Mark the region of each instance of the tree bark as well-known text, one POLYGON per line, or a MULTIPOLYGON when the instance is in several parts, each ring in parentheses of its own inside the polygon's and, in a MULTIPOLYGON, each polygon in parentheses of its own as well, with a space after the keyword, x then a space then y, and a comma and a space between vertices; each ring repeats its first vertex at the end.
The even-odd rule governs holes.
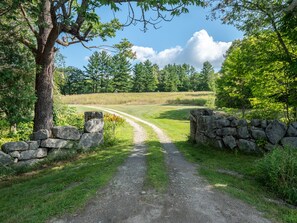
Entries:
POLYGON ((36 81, 35 88, 36 92, 37 100, 35 104, 34 127, 34 131, 37 131, 41 129, 46 129, 50 130, 53 126, 53 79, 54 57, 54 47, 48 55, 41 55, 37 56, 36 61, 37 66, 36 75, 36 81))

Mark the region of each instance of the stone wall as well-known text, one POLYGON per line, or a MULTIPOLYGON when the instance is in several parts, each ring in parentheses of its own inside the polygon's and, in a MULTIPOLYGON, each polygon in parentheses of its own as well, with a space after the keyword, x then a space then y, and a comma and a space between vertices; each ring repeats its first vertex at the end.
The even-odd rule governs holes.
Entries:
POLYGON ((237 149, 247 153, 261 153, 269 151, 278 146, 282 147, 286 145, 293 147, 297 149, 297 121, 287 126, 287 125, 277 120, 261 120, 255 119, 248 122, 243 119, 239 120, 231 116, 225 116, 215 113, 211 110, 207 109, 190 110, 190 136, 193 141, 197 143, 206 144, 222 149, 229 149, 233 150, 237 149))
POLYGON ((33 133, 30 141, 9 142, 2 145, 2 151, 0 151, 0 163, 3 165, 32 165, 45 159, 49 155, 55 155, 67 152, 70 149, 80 149, 85 150, 89 148, 99 146, 103 141, 103 130, 104 124, 102 112, 85 112, 84 132, 80 132, 76 127, 68 126, 57 126, 52 128, 51 131, 43 129, 33 133))

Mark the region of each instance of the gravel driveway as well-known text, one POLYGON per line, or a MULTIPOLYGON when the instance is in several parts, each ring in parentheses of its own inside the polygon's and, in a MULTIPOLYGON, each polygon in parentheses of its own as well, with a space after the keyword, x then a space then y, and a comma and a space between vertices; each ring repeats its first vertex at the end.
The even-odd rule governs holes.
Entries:
POLYGON ((110 109, 101 109, 124 117, 127 121, 134 129, 134 140, 135 146, 133 151, 122 167, 120 167, 117 174, 107 187, 98 192, 97 196, 90 200, 84 209, 73 215, 64 216, 62 219, 55 219, 49 222, 59 223, 74 222, 84 223, 115 222, 144 223, 148 222, 173 223, 205 223, 209 222, 218 223, 266 223, 271 222, 264 218, 261 213, 257 211, 252 207, 242 202, 214 189, 201 177, 197 174, 197 166, 185 160, 166 134, 158 127, 146 121, 122 112, 110 109), (134 121, 143 123, 151 127, 157 134, 166 154, 165 159, 168 168, 169 180, 169 187, 165 193, 158 193, 154 191, 144 191, 142 190, 146 170, 145 159, 145 145, 146 135, 144 129, 134 121))

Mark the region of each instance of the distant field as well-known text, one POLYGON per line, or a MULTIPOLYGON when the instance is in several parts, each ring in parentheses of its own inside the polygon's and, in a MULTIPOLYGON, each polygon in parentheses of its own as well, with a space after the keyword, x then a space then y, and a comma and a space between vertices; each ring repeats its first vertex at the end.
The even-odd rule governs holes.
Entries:
POLYGON ((72 95, 62 96, 62 101, 67 104, 90 104, 105 105, 128 104, 134 105, 145 104, 181 104, 198 105, 203 106, 209 100, 213 100, 214 96, 213 92, 204 91, 202 92, 161 92, 139 93, 100 93, 94 94, 72 95))

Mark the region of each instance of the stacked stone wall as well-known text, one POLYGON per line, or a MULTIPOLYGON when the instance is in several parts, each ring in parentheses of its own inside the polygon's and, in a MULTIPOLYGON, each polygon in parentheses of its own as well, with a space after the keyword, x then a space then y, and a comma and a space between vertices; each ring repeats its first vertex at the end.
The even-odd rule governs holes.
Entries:
POLYGON ((80 149, 84 150, 98 146, 103 142, 103 130, 104 124, 102 112, 85 112, 84 132, 80 132, 76 127, 70 126, 54 126, 51 130, 43 129, 33 133, 30 141, 9 142, 2 145, 0 153, 0 163, 3 165, 32 165, 45 159, 49 155, 55 155, 64 153, 72 149, 80 149))
POLYGON ((276 147, 282 147, 286 145, 297 149, 297 122, 292 123, 287 126, 287 125, 277 120, 264 120, 254 119, 249 122, 243 119, 238 119, 231 116, 225 116, 221 114, 218 114, 208 109, 198 109, 190 111, 190 136, 193 141, 197 143, 210 145, 222 149, 240 150, 247 153, 261 153, 270 151, 276 147))

